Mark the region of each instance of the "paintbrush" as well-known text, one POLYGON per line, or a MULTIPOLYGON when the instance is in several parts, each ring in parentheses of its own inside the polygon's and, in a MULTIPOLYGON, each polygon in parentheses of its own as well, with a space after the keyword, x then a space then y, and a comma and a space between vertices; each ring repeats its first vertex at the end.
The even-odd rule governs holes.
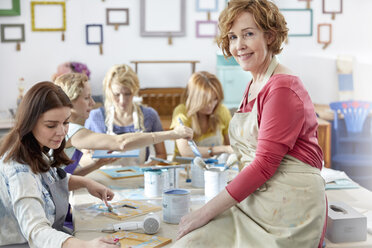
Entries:
MULTIPOLYGON (((187 141, 191 149, 195 156, 199 157, 203 157, 202 156, 200 152, 197 147, 197 146, 193 140, 189 140, 187 141)), ((184 124, 181 119, 182 118, 178 117, 178 122, 179 120, 180 125, 184 126, 184 124)))
POLYGON ((204 170, 208 170, 214 166, 209 165, 211 164, 206 164, 202 158, 200 157, 195 157, 193 161, 194 164, 198 166, 204 170))
POLYGON ((108 212, 114 214, 114 215, 118 215, 114 210, 114 209, 109 203, 107 206, 108 212))

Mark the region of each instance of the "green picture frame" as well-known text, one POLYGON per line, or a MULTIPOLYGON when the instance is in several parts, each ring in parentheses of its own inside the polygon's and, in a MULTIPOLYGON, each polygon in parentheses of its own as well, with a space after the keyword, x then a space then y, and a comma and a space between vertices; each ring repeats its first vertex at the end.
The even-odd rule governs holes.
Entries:
POLYGON ((10 0, 8 1, 12 1, 12 8, 10 9, 0 9, 0 16, 19 16, 20 14, 20 0, 10 0))
POLYGON ((1 42, 5 43, 10 42, 25 42, 25 25, 23 24, 0 24, 1 42), (6 37, 6 28, 19 28, 20 32, 20 37, 14 38, 10 38, 6 37))

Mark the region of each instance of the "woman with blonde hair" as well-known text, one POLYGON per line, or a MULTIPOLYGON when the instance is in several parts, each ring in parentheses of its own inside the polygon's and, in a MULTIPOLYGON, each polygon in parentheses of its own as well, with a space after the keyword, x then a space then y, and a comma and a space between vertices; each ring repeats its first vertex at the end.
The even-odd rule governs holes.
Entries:
MULTIPOLYGON (((224 96, 221 84, 216 76, 206 71, 201 71, 193 74, 189 80, 181 101, 183 102, 174 109, 171 126, 173 128, 180 126, 182 121, 183 125, 193 128, 194 134, 194 139, 202 156, 207 158, 224 153, 232 153, 229 140, 228 133, 229 122, 231 118, 230 112, 222 103, 224 96)), ((193 157, 194 155, 186 140, 180 139, 176 141, 175 154, 176 156, 180 155, 184 157, 193 157)))
MULTIPOLYGON (((103 82, 104 102, 104 106, 98 109, 92 110, 89 117, 85 123, 86 128, 95 132, 111 134, 133 133, 152 132, 158 132, 163 130, 158 113, 152 107, 146 107, 135 101, 135 96, 137 95, 140 88, 139 80, 135 72, 126 64, 112 66, 106 74, 103 82)), ((139 159, 132 159, 126 158, 120 161, 126 164, 143 164, 149 158, 149 148, 147 147, 140 150, 140 154, 139 159)), ((164 143, 161 142, 154 145, 156 157, 166 159, 167 157, 164 143)))
MULTIPOLYGON (((70 126, 68 134, 66 136, 66 146, 65 151, 70 158, 74 153, 75 149, 103 150, 124 151, 138 149, 151 144, 156 144, 168 139, 188 138, 192 137, 192 130, 190 129, 180 128, 176 130, 169 131, 142 133, 127 133, 119 135, 112 135, 94 132, 85 128, 84 124, 90 113, 95 103, 91 96, 91 91, 87 76, 83 74, 75 73, 67 73, 57 78, 54 82, 57 85, 61 87, 71 100, 73 107, 71 111, 70 126)), ((92 164, 84 166, 75 172, 84 175, 98 168, 105 163, 110 162, 110 160, 105 160, 98 164, 95 164, 92 160, 92 164)))

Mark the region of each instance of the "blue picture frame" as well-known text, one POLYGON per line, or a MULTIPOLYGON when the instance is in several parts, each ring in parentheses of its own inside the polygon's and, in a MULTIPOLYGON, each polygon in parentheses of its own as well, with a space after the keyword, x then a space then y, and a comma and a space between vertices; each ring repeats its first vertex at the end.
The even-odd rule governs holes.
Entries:
POLYGON ((302 29, 302 30, 298 32, 291 32, 291 29, 289 30, 288 35, 290 37, 302 37, 313 36, 313 10, 311 9, 292 9, 286 8, 284 9, 280 9, 281 13, 283 14, 286 19, 287 23, 287 27, 291 25, 297 25, 297 28, 302 29), (290 20, 285 17, 288 17, 289 17, 290 14, 294 15, 298 15, 297 16, 296 20, 290 20), (301 18, 301 16, 305 16, 307 13, 309 17, 310 18, 306 21, 303 17, 303 21, 299 21, 299 18, 301 18), (286 16, 286 12, 287 13, 289 14, 286 16), (298 26, 301 25, 303 26, 298 26))
POLYGON ((196 11, 199 12, 218 12, 218 0, 214 0, 214 8, 202 8, 198 6, 200 6, 200 2, 204 0, 196 0, 196 11))
POLYGON ((99 45, 103 44, 103 25, 101 24, 87 24, 86 27, 86 44, 89 45, 99 45), (89 28, 91 28, 92 27, 99 27, 100 29, 100 42, 91 42, 89 38, 89 28))

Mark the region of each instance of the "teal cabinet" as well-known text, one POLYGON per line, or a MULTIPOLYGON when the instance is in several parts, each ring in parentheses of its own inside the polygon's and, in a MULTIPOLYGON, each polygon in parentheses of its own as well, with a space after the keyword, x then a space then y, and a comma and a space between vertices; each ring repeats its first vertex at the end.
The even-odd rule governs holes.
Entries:
POLYGON ((243 70, 241 68, 239 65, 217 65, 217 76, 221 83, 223 88, 224 94, 224 103, 227 108, 235 108, 239 107, 239 105, 243 97, 243 95, 248 84, 251 81, 252 77, 251 73, 243 70))

